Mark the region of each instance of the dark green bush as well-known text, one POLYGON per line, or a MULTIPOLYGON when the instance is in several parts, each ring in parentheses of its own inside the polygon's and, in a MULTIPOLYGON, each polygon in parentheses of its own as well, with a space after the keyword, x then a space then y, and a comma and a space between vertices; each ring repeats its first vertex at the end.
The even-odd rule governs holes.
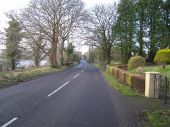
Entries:
POLYGON ((145 58, 144 58, 140 56, 136 55, 136 56, 131 57, 128 63, 128 68, 129 70, 133 69, 137 69, 139 67, 143 67, 145 64, 145 58))

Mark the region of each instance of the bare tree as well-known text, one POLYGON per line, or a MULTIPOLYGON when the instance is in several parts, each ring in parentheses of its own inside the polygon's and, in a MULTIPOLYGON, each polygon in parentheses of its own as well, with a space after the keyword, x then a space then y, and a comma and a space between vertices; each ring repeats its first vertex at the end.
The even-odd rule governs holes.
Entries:
POLYGON ((19 17, 21 18, 19 18, 22 23, 22 24, 27 32, 34 41, 37 45, 38 44, 35 38, 34 37, 34 32, 32 32, 32 29, 37 30, 41 30, 42 34, 43 32, 43 37, 46 41, 50 43, 50 49, 47 51, 44 50, 44 47, 40 46, 39 46, 44 52, 44 53, 50 57, 50 61, 52 66, 56 66, 59 62, 58 59, 61 55, 61 61, 63 61, 63 52, 65 41, 69 38, 70 34, 70 32, 73 32, 79 25, 80 19, 81 21, 83 16, 84 10, 84 5, 82 1, 80 0, 32 0, 27 8, 24 9, 19 17), (60 55, 57 53, 60 52, 60 55))
POLYGON ((0 45, 3 45, 5 40, 5 34, 4 33, 0 31, 0 45))
POLYGON ((43 39, 43 35, 40 30, 39 32, 38 30, 38 33, 34 33, 31 37, 29 33, 25 33, 26 45, 28 52, 26 52, 28 57, 29 54, 30 58, 32 58, 34 62, 34 63, 36 66, 40 66, 40 62, 47 56, 50 54, 48 53, 49 51, 48 45, 46 41, 46 40, 43 39), (29 51, 28 49, 29 47, 30 49, 29 51))
POLYGON ((71 2, 67 4, 69 4, 66 9, 63 10, 62 13, 60 25, 59 29, 60 31, 60 36, 59 34, 60 42, 59 40, 60 44, 60 49, 61 59, 61 63, 62 65, 64 60, 63 56, 64 46, 66 41, 68 41, 68 40, 74 32, 75 31, 82 25, 82 21, 84 21, 84 16, 85 18, 86 13, 84 9, 84 5, 81 1, 77 0, 73 1, 69 1, 71 2))
POLYGON ((111 58, 110 59, 111 53, 111 49, 114 43, 114 37, 112 33, 113 33, 113 26, 116 20, 116 4, 112 5, 104 5, 100 4, 102 5, 97 5, 92 9, 91 14, 89 17, 89 22, 88 26, 85 27, 87 33, 85 38, 88 40, 87 43, 88 45, 95 46, 101 49, 103 53, 105 63, 107 64, 109 63, 111 58))

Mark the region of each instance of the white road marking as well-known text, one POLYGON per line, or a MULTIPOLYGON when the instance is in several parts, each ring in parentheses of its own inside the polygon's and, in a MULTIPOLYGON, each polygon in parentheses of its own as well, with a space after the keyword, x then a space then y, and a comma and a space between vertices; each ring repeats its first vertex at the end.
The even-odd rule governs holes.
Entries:
POLYGON ((84 68, 80 73, 75 76, 74 75, 74 79, 78 77, 80 74, 84 72, 86 68, 84 68))
POLYGON ((74 75, 74 79, 78 77, 80 74, 80 73, 75 76, 74 75))
POLYGON ((85 70, 85 67, 81 72, 82 74, 85 70))
MULTIPOLYGON (((69 83, 71 81, 69 81, 67 82, 63 85, 51 93, 46 97, 49 97, 53 95, 53 94, 57 92, 69 83)), ((81 73, 85 71, 86 68, 84 68, 81 72, 74 76, 74 79, 76 79, 81 73)))
POLYGON ((0 127, 6 127, 11 124, 19 118, 14 118, 2 126, 0 127))
POLYGON ((48 97, 52 96, 53 94, 57 92, 69 83, 71 81, 66 82, 64 85, 63 85, 57 89, 47 96, 48 97))

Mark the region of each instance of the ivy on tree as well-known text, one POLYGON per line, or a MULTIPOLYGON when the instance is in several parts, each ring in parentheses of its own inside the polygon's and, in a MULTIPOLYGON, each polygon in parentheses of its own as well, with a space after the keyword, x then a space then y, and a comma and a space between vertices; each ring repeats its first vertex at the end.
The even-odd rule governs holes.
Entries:
POLYGON ((6 57, 8 62, 11 63, 11 69, 14 70, 16 69, 17 62, 19 61, 21 57, 20 42, 22 38, 22 34, 21 32, 22 28, 21 28, 19 23, 12 17, 10 17, 11 19, 12 20, 8 22, 9 26, 6 30, 6 57))

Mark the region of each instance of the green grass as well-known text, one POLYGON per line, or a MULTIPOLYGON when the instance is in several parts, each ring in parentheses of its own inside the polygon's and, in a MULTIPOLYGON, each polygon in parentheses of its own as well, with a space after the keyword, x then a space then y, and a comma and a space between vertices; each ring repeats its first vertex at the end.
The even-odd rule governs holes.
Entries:
POLYGON ((170 127, 170 110, 160 110, 162 111, 157 111, 153 112, 147 111, 145 113, 145 118, 146 116, 145 121, 145 127, 170 127))
MULTIPOLYGON (((170 78, 170 65, 166 65, 166 67, 167 68, 163 69, 159 66, 155 66, 145 67, 143 68, 144 72, 148 72, 152 71, 155 72, 159 72, 163 74, 168 76, 169 80, 170 78)), ((134 73, 138 73, 136 71, 136 69, 132 69, 134 70, 130 70, 130 72, 134 73)))
POLYGON ((103 72, 103 74, 105 78, 111 86, 122 94, 128 96, 139 96, 139 94, 131 89, 129 86, 126 86, 117 81, 114 77, 115 76, 113 76, 107 72, 103 72))
POLYGON ((100 69, 103 75, 106 80, 115 90, 119 91, 122 95, 131 96, 139 96, 139 95, 136 91, 132 90, 129 86, 124 86, 126 85, 122 84, 118 81, 117 81, 115 77, 106 71, 105 71, 103 67, 100 66, 100 64, 95 64, 93 65, 100 69))
POLYGON ((27 70, 14 71, 0 72, 0 88, 6 87, 11 85, 18 84, 18 83, 30 80, 42 75, 47 74, 58 71, 60 69, 56 69, 49 67, 41 67, 42 68, 25 69, 27 70))
POLYGON ((144 66, 144 71, 147 72, 152 71, 159 72, 166 75, 170 78, 170 65, 166 65, 166 67, 167 68, 163 69, 159 66, 145 67, 144 66))

